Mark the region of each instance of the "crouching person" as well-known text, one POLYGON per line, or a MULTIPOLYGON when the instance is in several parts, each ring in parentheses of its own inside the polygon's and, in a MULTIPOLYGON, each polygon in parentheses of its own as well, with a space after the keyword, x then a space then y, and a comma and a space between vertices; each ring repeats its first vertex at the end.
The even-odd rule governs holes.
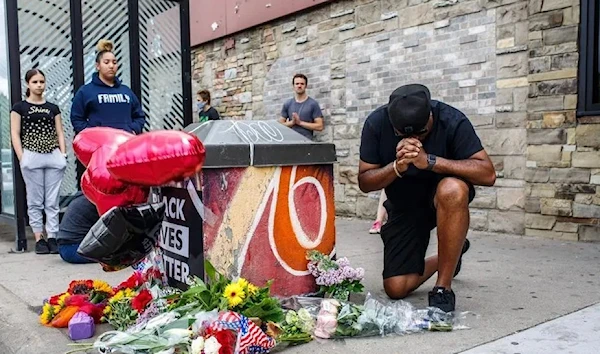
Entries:
POLYGON ((75 197, 68 206, 67 210, 64 215, 60 224, 59 231, 57 236, 58 250, 61 257, 66 262, 75 264, 92 263, 96 263, 81 256, 76 252, 79 246, 91 228, 100 218, 95 205, 88 200, 81 192, 78 192, 75 197))

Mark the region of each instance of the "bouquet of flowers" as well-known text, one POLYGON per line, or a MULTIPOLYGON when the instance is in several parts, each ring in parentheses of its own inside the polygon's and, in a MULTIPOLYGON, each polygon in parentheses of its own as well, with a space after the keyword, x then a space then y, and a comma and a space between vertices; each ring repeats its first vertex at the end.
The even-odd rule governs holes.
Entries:
POLYGON ((302 308, 297 311, 291 310, 287 310, 284 321, 281 324, 281 332, 277 337, 277 341, 288 343, 293 345, 306 343, 312 340, 311 334, 314 330, 315 326, 315 321, 308 311, 302 308))
POLYGON ((259 320, 263 322, 279 322, 283 320, 283 311, 277 299, 270 296, 270 282, 263 287, 259 287, 242 278, 233 281, 228 279, 216 270, 209 261, 205 261, 205 271, 208 278, 207 283, 195 276, 190 287, 184 292, 171 295, 167 297, 171 304, 168 310, 175 310, 184 313, 192 309, 199 309, 203 311, 211 311, 215 309, 222 311, 229 310, 237 312, 249 318, 259 320))
POLYGON ((109 323, 114 328, 118 330, 124 330, 136 324, 139 315, 145 311, 146 307, 153 299, 149 290, 143 289, 138 292, 130 288, 125 288, 127 289, 120 290, 112 297, 108 301, 108 303, 104 310, 104 315, 103 320, 109 323))
POLYGON ((39 319, 43 325, 59 328, 63 328, 67 327, 70 320, 77 312, 82 311, 93 317, 97 324, 101 321, 102 315, 107 299, 114 295, 114 290, 106 282, 99 280, 75 280, 70 283, 66 292, 51 297, 44 304, 39 319))
POLYGON ((359 293, 363 291, 364 287, 361 282, 364 276, 364 268, 352 268, 348 259, 344 257, 334 261, 329 257, 316 250, 307 251, 308 269, 316 280, 316 284, 320 286, 320 292, 331 298, 342 300, 348 300, 350 293, 359 293))

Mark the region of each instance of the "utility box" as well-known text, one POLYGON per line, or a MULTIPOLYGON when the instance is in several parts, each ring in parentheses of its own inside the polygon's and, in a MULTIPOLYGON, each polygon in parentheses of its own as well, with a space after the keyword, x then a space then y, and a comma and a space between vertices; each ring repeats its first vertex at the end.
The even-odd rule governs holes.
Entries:
POLYGON ((335 251, 335 214, 333 164, 336 160, 335 144, 314 142, 276 121, 233 121, 221 120, 189 125, 184 130, 198 136, 206 148, 206 159, 203 169, 195 178, 160 188, 160 197, 167 205, 167 212, 163 226, 160 242, 165 254, 165 264, 171 285, 184 288, 187 275, 204 276, 203 262, 206 258, 221 272, 232 278, 242 277, 260 286, 273 279, 272 293, 281 297, 316 292, 314 277, 307 270, 306 251, 314 249, 330 255, 335 251))

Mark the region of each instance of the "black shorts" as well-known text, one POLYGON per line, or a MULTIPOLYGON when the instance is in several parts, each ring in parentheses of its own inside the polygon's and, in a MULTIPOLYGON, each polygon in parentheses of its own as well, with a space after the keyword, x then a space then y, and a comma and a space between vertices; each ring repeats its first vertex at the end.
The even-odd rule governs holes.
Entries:
MULTIPOLYGON (((430 234, 432 230, 436 227, 436 210, 434 206, 435 188, 429 195, 429 202, 427 207, 414 209, 400 210, 394 209, 387 200, 384 204, 388 213, 388 220, 382 227, 380 233, 384 246, 384 263, 383 278, 416 273, 423 276, 425 264, 425 255, 429 244, 430 234)), ((469 188, 469 203, 473 200, 475 193, 474 186, 470 183, 465 181, 469 188)))

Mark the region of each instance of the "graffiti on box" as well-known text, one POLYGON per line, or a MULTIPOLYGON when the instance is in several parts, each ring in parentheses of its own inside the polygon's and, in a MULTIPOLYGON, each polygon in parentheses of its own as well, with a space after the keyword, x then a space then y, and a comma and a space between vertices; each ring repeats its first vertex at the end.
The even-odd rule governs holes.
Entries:
POLYGON ((203 203, 214 215, 211 224, 204 222, 204 254, 218 268, 229 274, 242 276, 258 284, 263 284, 270 279, 274 280, 272 288, 274 293, 280 295, 307 293, 315 290, 314 279, 307 271, 306 250, 316 249, 327 254, 334 253, 335 237, 335 212, 333 193, 333 166, 297 166, 261 168, 213 169, 203 171, 202 191, 203 203))

